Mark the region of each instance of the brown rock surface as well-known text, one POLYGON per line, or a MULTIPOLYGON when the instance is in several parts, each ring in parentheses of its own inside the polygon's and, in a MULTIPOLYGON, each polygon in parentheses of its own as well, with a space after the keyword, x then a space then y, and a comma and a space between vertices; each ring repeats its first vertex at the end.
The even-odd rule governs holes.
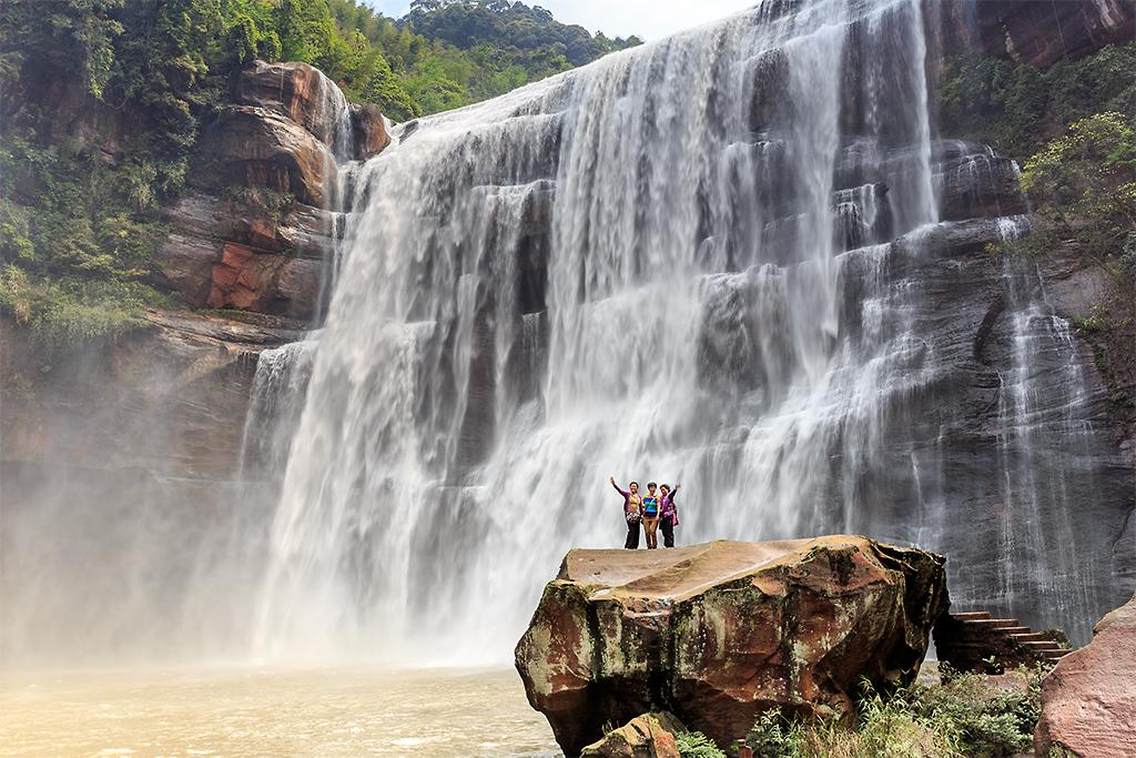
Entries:
POLYGON ((1136 597, 1130 602, 1108 614, 1096 625, 1092 642, 1062 659, 1042 683, 1042 713, 1034 735, 1035 753, 1045 757, 1053 747, 1062 747, 1083 758, 1122 758, 1133 755, 1136 726, 1136 597))
POLYGON ((755 543, 722 541, 667 551, 573 550, 565 558, 558 577, 549 583, 515 654, 531 705, 546 715, 562 748, 571 756, 602 734, 603 724, 624 721, 647 711, 668 709, 692 729, 702 731, 723 746, 746 733, 759 713, 774 706, 802 714, 831 715, 851 713, 850 693, 863 676, 878 684, 912 682, 925 654, 929 634, 947 599, 942 558, 922 551, 877 543, 857 535, 755 543))
POLYGON ((647 714, 634 718, 624 726, 608 733, 600 740, 584 748, 581 754, 584 758, 681 758, 675 738, 675 734, 684 730, 683 725, 671 714, 667 712, 647 714))
POLYGON ((336 85, 319 70, 305 63, 268 63, 257 60, 251 68, 241 72, 235 83, 234 101, 238 103, 267 109, 284 116, 305 128, 326 145, 333 146, 338 125, 345 116, 347 105, 346 99, 336 85))
POLYGON ((984 0, 971 3, 923 0, 923 16, 928 19, 930 64, 936 70, 945 58, 971 50, 982 50, 989 54, 1031 64, 1038 67, 1047 67, 1066 57, 1076 59, 1090 54, 1110 44, 1124 44, 1136 38, 1136 4, 1129 0, 984 0))
POLYGON ((1048 2, 1023 2, 1019 0, 985 0, 974 5, 983 41, 988 50, 997 54, 1005 53, 1015 60, 1039 67, 1046 67, 1066 57, 1077 58, 1091 53, 1109 44, 1131 42, 1136 36, 1136 5, 1129 0, 1108 0, 1048 2))
POLYGON ((287 317, 309 322, 316 314, 321 282, 321 263, 316 260, 266 253, 245 245, 174 233, 159 250, 154 260, 157 281, 177 292, 185 303, 195 307, 226 308, 287 317))
POLYGON ((366 160, 380 153, 390 144, 391 140, 382 114, 378 107, 372 104, 359 104, 351 106, 350 111, 354 151, 354 159, 359 160, 366 160))
POLYGON ((201 314, 150 311, 137 329, 109 341, 93 342, 65 350, 45 350, 28 330, 0 316, 0 420, 5 434, 0 461, 109 469, 137 468, 180 477, 229 479, 237 473, 245 419, 259 352, 302 337, 292 324, 266 318, 259 323, 244 323, 201 314))
POLYGON ((319 290, 320 264, 314 261, 283 256, 259 254, 252 248, 234 243, 227 243, 222 246, 221 258, 212 266, 210 291, 205 304, 212 308, 229 308, 296 317, 309 316, 314 313, 319 290))
POLYGON ((290 193, 301 203, 322 208, 328 202, 331 188, 328 179, 335 174, 335 161, 328 147, 296 122, 271 109, 251 106, 230 106, 203 132, 198 144, 199 160, 191 176, 192 184, 207 190, 219 190, 231 185, 267 188, 277 192, 290 193))
POLYGON ((201 193, 189 193, 164 210, 165 219, 182 235, 217 241, 228 241, 247 245, 263 252, 282 253, 294 256, 321 259, 332 249, 334 237, 344 224, 343 214, 293 202, 279 214, 201 193))

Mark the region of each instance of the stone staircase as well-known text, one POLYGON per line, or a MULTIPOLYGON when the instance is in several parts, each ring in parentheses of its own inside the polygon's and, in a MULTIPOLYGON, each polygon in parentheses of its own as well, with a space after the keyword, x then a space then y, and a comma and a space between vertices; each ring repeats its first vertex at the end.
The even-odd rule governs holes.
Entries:
POLYGON ((996 618, 986 611, 967 611, 946 614, 935 626, 933 633, 940 663, 948 664, 957 671, 970 671, 995 674, 1019 666, 1052 665, 1071 651, 1059 632, 1037 632, 1013 618, 996 618))

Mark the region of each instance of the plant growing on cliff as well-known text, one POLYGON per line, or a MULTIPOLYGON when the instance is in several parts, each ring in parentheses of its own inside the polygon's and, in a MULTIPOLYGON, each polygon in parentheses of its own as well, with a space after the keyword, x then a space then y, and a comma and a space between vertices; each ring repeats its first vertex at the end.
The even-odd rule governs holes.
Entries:
POLYGON ((49 345, 66 344, 116 336, 142 323, 140 315, 145 306, 164 303, 161 296, 141 283, 82 280, 71 277, 59 279, 30 275, 22 269, 9 265, 0 271, 0 307, 9 312, 17 322, 31 328, 38 339, 49 345))
POLYGON ((1063 135, 1049 143, 1025 164, 1022 176, 1022 186, 1035 202, 1038 211, 1065 235, 1075 238, 1086 254, 1100 261, 1120 256, 1127 236, 1136 228, 1136 129, 1128 118, 1117 112, 1104 112, 1074 122, 1063 135))
POLYGON ((18 78, 19 69, 28 59, 49 61, 53 67, 71 71, 78 65, 85 88, 96 97, 101 97, 112 74, 115 41, 124 29, 113 13, 124 7, 124 0, 52 0, 49 13, 41 0, 7 0, 0 4, 0 56, 3 60, 0 70, 6 79, 18 78))
POLYGON ((939 81, 940 119, 943 133, 991 144, 1018 158, 1024 158, 1034 153, 1049 139, 1074 122, 1103 110, 1136 114, 1136 44, 1105 47, 1094 54, 1077 60, 1065 59, 1045 70, 983 55, 965 55, 946 61, 939 81))

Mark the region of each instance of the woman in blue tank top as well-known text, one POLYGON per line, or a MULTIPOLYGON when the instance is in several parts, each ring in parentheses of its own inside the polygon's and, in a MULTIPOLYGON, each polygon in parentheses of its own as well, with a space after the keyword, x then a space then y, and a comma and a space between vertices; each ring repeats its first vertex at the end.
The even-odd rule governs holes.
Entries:
POLYGON ((660 500, 655 481, 647 484, 647 493, 642 497, 643 507, 643 525, 648 549, 657 549, 657 530, 659 525, 660 511, 660 500))

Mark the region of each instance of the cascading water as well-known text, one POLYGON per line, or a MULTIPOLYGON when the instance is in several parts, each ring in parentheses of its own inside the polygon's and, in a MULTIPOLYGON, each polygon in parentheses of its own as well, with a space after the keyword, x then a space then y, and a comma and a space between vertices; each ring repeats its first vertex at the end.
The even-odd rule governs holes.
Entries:
MULTIPOLYGON (((1079 640, 1088 637, 1101 601, 1091 585, 1075 581, 1086 556, 1078 555, 1073 525, 1078 507, 1070 485, 1075 468, 1092 474, 1092 428, 1082 415, 1087 401, 1081 358, 1068 321, 1054 313, 1045 296, 1044 281, 1033 262, 1008 257, 1004 265, 1010 329, 1010 369, 999 377, 999 451, 1002 476, 1001 548, 997 559, 998 593, 1012 603, 1019 597, 1047 603, 1056 618, 1067 619, 1065 630, 1079 640)), ((1018 239, 1029 227, 1023 220, 1005 219, 1001 233, 1006 240, 1018 239)))
POLYGON ((574 545, 613 545, 620 539, 619 507, 606 476, 680 481, 688 504, 683 538, 774 537, 857 525, 861 481, 870 475, 891 395, 910 392, 929 356, 904 324, 904 288, 878 275, 853 335, 847 318, 850 259, 881 268, 886 247, 840 255, 850 244, 872 244, 936 220, 920 6, 918 2, 767 3, 746 14, 397 131, 393 145, 360 176, 345 257, 287 467, 259 621, 261 653, 502 657, 564 551, 574 545))
MULTIPOLYGON (((351 114, 330 83, 325 105, 336 124, 319 138, 334 147, 337 170, 327 209, 326 324, 302 342, 260 354, 238 481, 232 481, 232 420, 244 411, 244 373, 204 373, 208 365, 144 362, 153 398, 110 386, 90 419, 67 402, 47 413, 42 463, 2 462, 0 662, 234 659, 280 657, 503 660, 567 548, 622 544, 621 502, 606 477, 682 483, 680 544, 724 537, 755 539, 847 531, 918 544, 946 555, 954 603, 1011 614, 1036 627, 1060 626, 1083 642, 1093 620, 1131 595, 1136 569, 1132 460, 1085 341, 1060 317, 1081 280, 1050 259, 1005 258, 985 247, 1018 233, 1024 209, 1010 161, 971 143, 936 139, 927 111, 923 6, 914 0, 772 0, 718 24, 608 58, 489 102, 394 128, 394 144, 365 165, 355 162, 351 114), (152 423, 147 407, 168 402, 205 411, 184 424, 152 423), (108 469, 90 468, 74 452, 84 446, 108 456, 108 469), (122 432, 117 417, 125 407, 134 421, 122 432)), ((82 377, 91 355, 82 354, 50 375, 82 377)))

